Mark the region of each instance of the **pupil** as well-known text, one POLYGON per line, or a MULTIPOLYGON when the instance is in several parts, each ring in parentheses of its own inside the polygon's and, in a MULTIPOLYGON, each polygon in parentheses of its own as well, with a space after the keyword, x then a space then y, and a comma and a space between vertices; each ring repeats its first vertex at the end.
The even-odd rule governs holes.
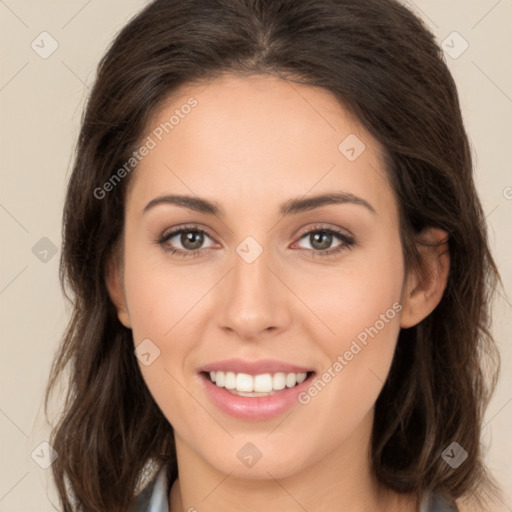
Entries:
POLYGON ((203 242, 203 234, 195 231, 190 231, 192 232, 187 232, 182 234, 181 238, 181 242, 184 247, 191 250, 200 248, 203 242))
POLYGON ((333 236, 328 233, 324 232, 318 232, 310 236, 312 236, 313 237, 311 245, 315 248, 318 249, 326 249, 330 247, 332 237, 333 236), (324 237, 324 243, 321 243, 321 238, 324 237), (316 247, 315 246, 316 242, 320 242, 316 247))

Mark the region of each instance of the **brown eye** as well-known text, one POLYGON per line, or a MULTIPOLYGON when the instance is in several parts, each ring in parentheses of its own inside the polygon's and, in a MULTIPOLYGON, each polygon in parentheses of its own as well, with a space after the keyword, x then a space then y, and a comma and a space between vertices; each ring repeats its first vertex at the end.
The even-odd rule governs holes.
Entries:
POLYGON ((211 247, 213 243, 212 237, 205 231, 201 229, 183 227, 163 235, 157 242, 167 251, 173 254, 184 256, 194 256, 201 253, 200 252, 204 249, 211 247), (211 240, 210 244, 205 246, 204 245, 208 238, 211 240))
POLYGON ((320 254, 331 254, 350 247, 354 245, 355 241, 350 237, 343 233, 331 229, 323 228, 318 228, 309 231, 302 236, 300 240, 305 240, 309 243, 309 247, 305 247, 306 249, 311 250, 320 254), (332 246, 336 239, 340 242, 332 248, 332 246))
POLYGON ((182 232, 180 238, 180 242, 185 249, 191 250, 195 250, 200 248, 204 241, 204 236, 202 232, 196 231, 189 231, 185 232, 182 232))
POLYGON ((311 233, 309 235, 310 246, 311 245, 313 249, 318 250, 324 250, 329 249, 331 245, 333 240, 333 236, 329 233, 322 231, 311 233))

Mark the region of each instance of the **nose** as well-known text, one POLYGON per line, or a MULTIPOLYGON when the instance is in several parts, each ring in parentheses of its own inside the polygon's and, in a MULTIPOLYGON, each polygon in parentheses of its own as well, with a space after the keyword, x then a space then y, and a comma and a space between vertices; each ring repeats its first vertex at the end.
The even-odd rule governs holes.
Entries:
POLYGON ((218 293, 217 319, 219 327, 227 331, 236 333, 240 339, 251 340, 257 340, 271 334, 275 335, 287 329, 292 321, 290 290, 282 283, 287 281, 283 276, 279 276, 276 263, 272 262, 268 251, 264 250, 254 262, 249 263, 236 253, 234 254, 233 267, 222 283, 218 293))

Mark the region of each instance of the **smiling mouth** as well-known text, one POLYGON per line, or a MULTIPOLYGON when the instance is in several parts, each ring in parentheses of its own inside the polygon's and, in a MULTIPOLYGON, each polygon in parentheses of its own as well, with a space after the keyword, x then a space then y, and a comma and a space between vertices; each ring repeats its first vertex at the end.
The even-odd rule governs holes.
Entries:
POLYGON ((252 375, 245 373, 238 373, 227 371, 213 371, 209 372, 200 372, 218 388, 222 388, 234 395, 245 397, 259 397, 270 396, 284 390, 298 386, 313 376, 315 372, 312 371, 300 373, 288 373, 280 372, 252 375))

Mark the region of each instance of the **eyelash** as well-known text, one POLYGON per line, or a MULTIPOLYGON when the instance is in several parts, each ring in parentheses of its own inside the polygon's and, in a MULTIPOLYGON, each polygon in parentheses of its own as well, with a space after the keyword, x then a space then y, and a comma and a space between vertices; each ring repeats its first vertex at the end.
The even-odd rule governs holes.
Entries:
MULTIPOLYGON (((190 232, 205 234, 213 241, 214 238, 208 231, 193 224, 183 226, 169 233, 164 234, 155 242, 159 245, 167 252, 175 256, 187 258, 200 256, 206 248, 195 250, 188 250, 174 249, 164 246, 170 239, 179 234, 190 232)), ((332 249, 323 250, 305 249, 312 252, 315 256, 326 257, 336 254, 346 249, 351 249, 355 244, 355 240, 349 236, 339 231, 318 224, 308 231, 302 234, 299 239, 300 240, 314 233, 320 232, 332 235, 340 240, 342 243, 338 246, 332 249)))

